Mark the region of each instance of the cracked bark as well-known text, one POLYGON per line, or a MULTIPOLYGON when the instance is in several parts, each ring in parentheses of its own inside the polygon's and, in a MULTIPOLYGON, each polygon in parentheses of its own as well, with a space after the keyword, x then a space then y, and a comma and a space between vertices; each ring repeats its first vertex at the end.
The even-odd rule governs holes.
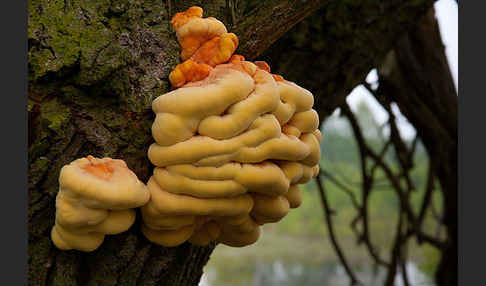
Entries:
POLYGON ((169 90, 168 74, 179 61, 179 48, 168 20, 172 14, 193 5, 204 7, 205 15, 222 19, 230 29, 233 23, 236 31, 241 31, 241 43, 250 42, 252 47, 243 45, 238 52, 251 58, 257 57, 264 49, 295 24, 324 3, 323 7, 272 45, 265 55, 274 70, 312 90, 316 96, 322 120, 342 101, 349 90, 365 76, 377 58, 390 48, 397 35, 406 31, 421 16, 432 1, 416 1, 412 6, 403 1, 377 4, 373 1, 355 1, 351 4, 338 1, 303 1, 297 10, 290 1, 268 1, 260 7, 258 1, 156 1, 152 0, 88 1, 61 1, 29 0, 29 27, 28 32, 29 66, 28 108, 29 114, 29 199, 28 220, 29 242, 29 266, 28 277, 30 285, 197 285, 205 265, 214 247, 196 247, 187 243, 175 248, 165 248, 150 243, 141 235, 139 218, 130 230, 119 235, 107 236, 99 249, 91 253, 58 250, 52 245, 49 235, 55 217, 55 199, 58 189, 57 178, 61 167, 79 157, 90 154, 124 159, 141 180, 146 182, 153 169, 145 155, 152 140, 150 128, 154 117, 150 109, 151 100, 169 90), (324 22, 326 31, 321 31, 311 24, 316 18, 324 22), (250 33, 262 25, 268 27, 259 34, 250 33), (281 17, 265 17, 274 9, 281 17), (311 43, 298 39, 304 36, 314 39, 311 43), (314 64, 303 68, 304 60, 314 64), (296 50, 296 54, 288 56, 291 50, 296 50))

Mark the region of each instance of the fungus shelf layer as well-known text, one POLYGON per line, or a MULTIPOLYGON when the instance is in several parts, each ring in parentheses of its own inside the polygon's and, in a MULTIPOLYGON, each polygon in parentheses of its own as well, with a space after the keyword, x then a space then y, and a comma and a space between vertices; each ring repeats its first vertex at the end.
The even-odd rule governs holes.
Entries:
POLYGON ((108 158, 97 158, 90 156, 73 161, 62 168, 59 179, 60 188, 56 198, 56 217, 55 224, 51 232, 51 237, 56 247, 62 250, 76 249, 83 251, 91 251, 99 247, 103 241, 106 234, 116 234, 126 231, 133 223, 136 215, 133 208, 142 206, 149 200, 150 194, 146 187, 128 167, 124 161, 108 158))
POLYGON ((318 114, 312 109, 313 94, 278 75, 271 74, 268 63, 246 61, 243 56, 233 54, 239 44, 237 36, 228 32, 221 22, 213 18, 202 18, 203 10, 196 6, 174 16, 172 22, 182 49, 181 55, 182 61, 168 77, 176 89, 153 100, 152 107, 156 117, 151 129, 155 142, 149 148, 148 157, 156 167, 147 185, 151 195, 150 201, 142 207, 143 226, 142 231, 151 242, 167 246, 175 246, 187 241, 200 245, 205 245, 212 241, 238 247, 254 243, 259 237, 261 224, 280 221, 292 208, 298 207, 302 202, 299 186, 318 174, 319 168, 321 134, 318 128, 318 114))

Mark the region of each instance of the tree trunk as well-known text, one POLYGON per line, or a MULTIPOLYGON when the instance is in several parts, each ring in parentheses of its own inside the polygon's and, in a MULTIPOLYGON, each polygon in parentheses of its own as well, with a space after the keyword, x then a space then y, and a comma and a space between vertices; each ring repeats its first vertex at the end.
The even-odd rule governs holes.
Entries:
POLYGON ((28 99, 29 131, 29 199, 28 220, 29 242, 29 285, 196 285, 215 245, 199 247, 186 243, 178 247, 166 248, 151 243, 140 233, 140 216, 130 230, 118 235, 106 236, 103 244, 95 252, 60 251, 50 242, 50 230, 54 223, 59 171, 62 166, 78 158, 89 154, 99 157, 106 156, 123 159, 142 181, 146 182, 153 169, 146 155, 148 147, 152 142, 151 125, 154 118, 150 107, 153 99, 169 90, 168 75, 179 61, 180 49, 168 21, 173 14, 195 4, 201 6, 207 15, 223 20, 229 29, 241 34, 240 43, 250 43, 236 52, 253 58, 263 51, 257 47, 266 47, 298 22, 325 3, 329 2, 315 16, 324 21, 326 32, 317 34, 310 26, 307 32, 322 39, 314 45, 306 44, 305 60, 309 61, 319 54, 319 61, 310 67, 325 73, 320 78, 299 66, 293 71, 290 64, 299 60, 296 56, 286 58, 284 49, 289 41, 297 43, 305 42, 294 38, 303 36, 297 28, 271 49, 271 63, 276 71, 312 90, 318 99, 321 121, 360 79, 364 78, 376 59, 388 49, 399 34, 404 32, 421 16, 432 1, 395 1, 391 4, 377 4, 373 1, 355 1, 351 4, 338 1, 268 1, 258 6, 259 1, 219 1, 89 0, 83 1, 29 0, 28 38, 29 60, 29 95, 28 99), (259 34, 245 32, 257 30, 262 24, 265 28, 259 34), (270 22, 262 18, 272 14, 270 22), (296 2, 302 10, 295 9, 296 2))
MULTIPOLYGON (((30 285, 197 285, 205 265, 214 246, 198 247, 187 243, 175 248, 166 248, 151 244, 140 232, 140 216, 129 231, 118 235, 108 235, 100 248, 90 254, 77 251, 58 251, 50 241, 50 230, 54 223, 55 213, 55 199, 58 189, 59 168, 75 159, 89 154, 123 159, 142 181, 146 182, 151 174, 152 168, 146 155, 148 147, 152 142, 151 125, 154 118, 151 109, 151 100, 169 90, 167 77, 172 68, 178 63, 180 50, 168 22, 170 10, 177 11, 187 8, 175 2, 169 10, 168 2, 157 1, 41 1, 31 0, 29 4, 29 254, 29 268, 28 277, 30 285)), ((226 1, 213 1, 203 6, 207 14, 219 17, 226 6, 226 1)))

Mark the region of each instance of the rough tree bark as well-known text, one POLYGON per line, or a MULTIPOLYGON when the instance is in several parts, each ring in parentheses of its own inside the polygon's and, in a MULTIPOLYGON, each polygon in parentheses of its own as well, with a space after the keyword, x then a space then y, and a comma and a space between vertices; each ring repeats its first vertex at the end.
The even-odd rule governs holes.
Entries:
POLYGON ((316 96, 322 119, 330 113, 353 87, 363 79, 379 57, 392 47, 393 42, 422 16, 433 1, 387 1, 380 3, 373 1, 267 1, 259 6, 260 1, 219 1, 89 0, 83 1, 29 0, 29 88, 28 106, 29 122, 29 199, 28 220, 29 242, 29 267, 28 278, 31 285, 197 285, 205 265, 215 245, 196 247, 187 243, 175 248, 160 247, 150 243, 141 235, 139 218, 129 232, 107 237, 99 249, 91 253, 57 250, 50 241, 49 233, 54 221, 58 174, 61 167, 79 157, 90 154, 124 159, 142 181, 147 181, 152 168, 146 156, 147 149, 152 141, 150 129, 154 117, 150 108, 151 100, 170 89, 167 78, 170 71, 179 61, 179 48, 168 21, 174 13, 196 4, 203 7, 206 15, 222 19, 230 30, 239 33, 242 46, 237 52, 253 59, 266 47, 302 19, 324 4, 321 9, 268 50, 266 57, 276 71, 312 90, 316 96), (316 20, 325 22, 323 31, 311 23, 316 20), (302 52, 291 56, 287 56, 292 49, 302 52), (253 33, 260 27, 265 27, 260 34, 253 33), (310 70, 321 71, 319 75, 310 70))

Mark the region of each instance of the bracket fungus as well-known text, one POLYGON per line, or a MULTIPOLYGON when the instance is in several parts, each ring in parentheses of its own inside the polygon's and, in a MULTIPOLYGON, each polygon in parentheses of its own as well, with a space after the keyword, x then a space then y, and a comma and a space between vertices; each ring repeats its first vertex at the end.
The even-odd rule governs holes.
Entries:
POLYGON ((238 45, 238 38, 227 30, 221 22, 213 18, 202 18, 203 10, 198 7, 192 7, 184 12, 177 13, 171 21, 176 31, 178 40, 182 48, 181 57, 184 62, 178 65, 169 76, 171 83, 176 89, 155 99, 151 105, 156 117, 152 127, 152 134, 155 141, 149 148, 148 157, 155 166, 154 172, 147 185, 151 195, 149 202, 142 207, 143 232, 150 241, 165 246, 175 246, 187 241, 199 245, 206 245, 212 241, 238 247, 254 243, 259 238, 261 225, 281 220, 291 209, 300 206, 302 199, 298 185, 308 181, 318 173, 319 167, 321 134, 318 128, 318 115, 313 109, 313 94, 278 75, 271 74, 269 65, 264 62, 249 62, 239 55, 233 55, 238 45))
POLYGON ((135 220, 136 214, 134 208, 142 206, 148 202, 150 194, 146 187, 128 167, 124 161, 110 158, 96 158, 92 156, 75 160, 61 169, 59 180, 60 188, 56 198, 56 215, 55 224, 51 232, 51 237, 56 247, 62 250, 76 249, 83 251, 92 251, 99 247, 103 241, 106 234, 117 234, 128 230, 135 220))

